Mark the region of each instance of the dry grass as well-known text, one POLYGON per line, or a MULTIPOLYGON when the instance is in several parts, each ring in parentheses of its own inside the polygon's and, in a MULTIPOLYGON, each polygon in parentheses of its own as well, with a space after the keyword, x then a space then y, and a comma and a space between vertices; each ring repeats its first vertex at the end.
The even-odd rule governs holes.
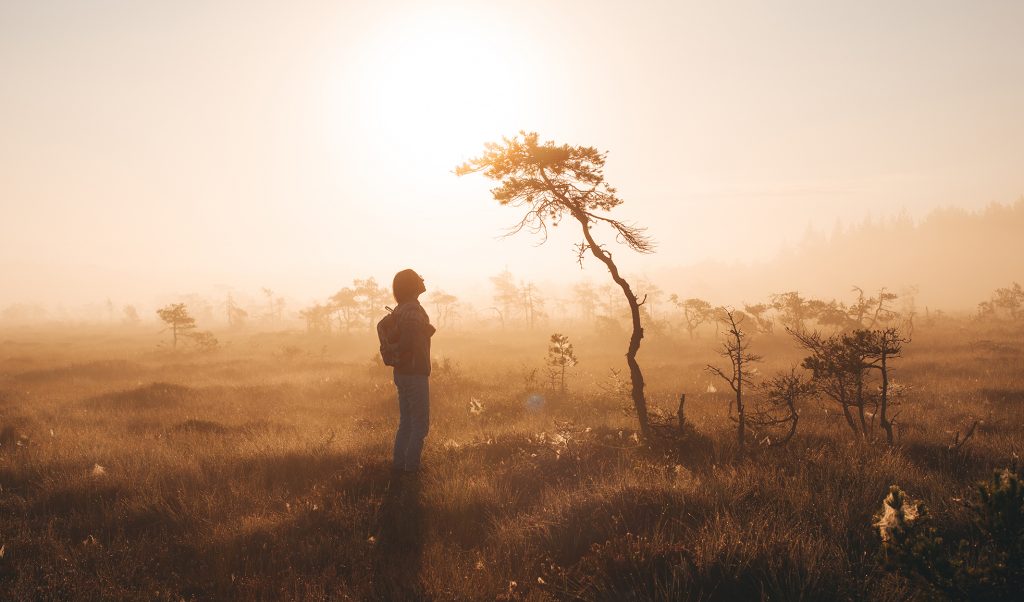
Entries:
MULTIPOLYGON (((991 469, 1011 464, 1022 443, 1024 353, 1021 332, 975 332, 954 324, 919 333, 897 366, 896 381, 911 386, 894 449, 854 441, 828 405, 805 406, 798 434, 787 448, 761 448, 737 461, 723 394, 704 394, 713 341, 649 340, 641 354, 654 402, 670 412, 679 391, 689 391, 688 415, 698 432, 685 441, 643 446, 634 441, 627 401, 607 392, 606 368, 620 361, 620 343, 573 336, 582 363, 567 399, 548 399, 541 408, 526 402, 542 385, 528 375, 543 362, 545 334, 502 341, 439 336, 435 349, 455 360, 432 380, 432 426, 421 479, 393 482, 386 467, 397 410, 388 373, 370 362, 374 344, 368 339, 314 339, 291 334, 239 336, 213 356, 154 353, 152 339, 127 333, 114 337, 91 331, 8 333, 0 353, 0 599, 579 599, 590 600, 679 599, 729 600, 905 599, 923 596, 918 586, 880 570, 874 558, 879 543, 869 520, 893 482, 927 503, 953 534, 966 523, 956 498, 991 469), (947 450, 955 432, 977 418, 985 422, 961 452, 947 450), (484 414, 471 416, 466 407, 473 396, 483 401, 484 414)), ((793 344, 781 337, 754 339, 754 347, 769 359, 763 370, 786 367, 799 359, 793 344)))

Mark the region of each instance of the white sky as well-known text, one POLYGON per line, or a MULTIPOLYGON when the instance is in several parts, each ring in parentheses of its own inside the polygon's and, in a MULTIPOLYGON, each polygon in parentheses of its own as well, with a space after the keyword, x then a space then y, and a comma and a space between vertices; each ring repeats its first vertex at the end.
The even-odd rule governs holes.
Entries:
POLYGON ((813 226, 828 232, 834 223, 956 205, 971 208, 1024 195, 1024 7, 1022 2, 500 2, 266 2, 0 1, 0 304, 21 301, 81 303, 113 297, 118 301, 226 287, 256 292, 261 285, 309 298, 327 295, 357 276, 387 278, 400 268, 415 267, 436 286, 463 293, 506 266, 521 276, 545 280, 579 277, 566 232, 537 249, 530 238, 495 239, 518 215, 491 200, 482 177, 457 179, 448 170, 490 141, 525 128, 560 142, 592 145, 610 151, 607 175, 625 200, 619 216, 647 225, 660 244, 657 255, 623 259, 633 271, 653 272, 708 259, 763 260, 813 226))

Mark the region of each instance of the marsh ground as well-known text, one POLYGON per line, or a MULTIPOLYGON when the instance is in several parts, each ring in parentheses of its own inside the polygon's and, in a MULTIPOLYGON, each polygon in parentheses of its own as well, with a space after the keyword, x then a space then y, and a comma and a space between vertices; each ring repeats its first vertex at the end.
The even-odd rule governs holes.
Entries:
MULTIPOLYGON (((547 393, 543 365, 547 333, 437 335, 426 470, 418 480, 393 481, 387 467, 397 409, 389 372, 374 362, 374 343, 368 338, 277 333, 222 335, 223 349, 203 356, 157 350, 153 333, 90 329, 5 331, 0 338, 0 597, 7 599, 530 599, 908 599, 922 596, 919 586, 880 569, 874 557, 879 544, 870 519, 893 482, 925 501, 952 534, 966 530, 965 512, 955 500, 992 470, 1013 464, 1024 440, 1024 350, 1022 333, 953 322, 919 330, 896 367, 896 379, 909 390, 899 418, 896 447, 857 442, 829 404, 813 402, 803 407, 798 434, 786 448, 759 448, 738 460, 724 392, 708 393, 704 364, 717 361, 714 339, 651 338, 640 352, 652 404, 672 413, 679 393, 688 392, 687 413, 696 433, 681 441, 644 446, 633 437, 634 421, 608 369, 621 363, 624 341, 571 335, 581 362, 564 397, 547 393), (975 437, 958 453, 947 448, 955 433, 976 419, 983 421, 975 437), (481 401, 483 413, 469 412, 471 398, 481 401)), ((786 336, 754 338, 764 374, 799 362, 800 353, 786 336)))

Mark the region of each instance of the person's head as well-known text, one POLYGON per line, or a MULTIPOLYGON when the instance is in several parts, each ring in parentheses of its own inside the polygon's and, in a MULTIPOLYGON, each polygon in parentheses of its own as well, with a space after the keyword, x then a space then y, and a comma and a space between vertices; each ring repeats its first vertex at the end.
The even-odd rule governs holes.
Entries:
POLYGON ((423 278, 412 269, 406 269, 399 272, 394 276, 393 285, 393 293, 395 300, 399 303, 414 300, 422 293, 426 291, 423 278))

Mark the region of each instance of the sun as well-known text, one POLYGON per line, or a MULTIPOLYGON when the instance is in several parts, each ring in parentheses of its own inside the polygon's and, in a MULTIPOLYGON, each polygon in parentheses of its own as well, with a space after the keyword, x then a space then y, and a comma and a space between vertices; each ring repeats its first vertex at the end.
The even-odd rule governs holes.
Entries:
POLYGON ((448 171, 487 141, 528 126, 531 101, 537 90, 531 89, 537 72, 530 73, 529 57, 516 47, 512 33, 496 21, 481 16, 447 12, 433 12, 407 16, 381 29, 365 46, 353 90, 362 138, 389 153, 414 153, 416 169, 448 171))

